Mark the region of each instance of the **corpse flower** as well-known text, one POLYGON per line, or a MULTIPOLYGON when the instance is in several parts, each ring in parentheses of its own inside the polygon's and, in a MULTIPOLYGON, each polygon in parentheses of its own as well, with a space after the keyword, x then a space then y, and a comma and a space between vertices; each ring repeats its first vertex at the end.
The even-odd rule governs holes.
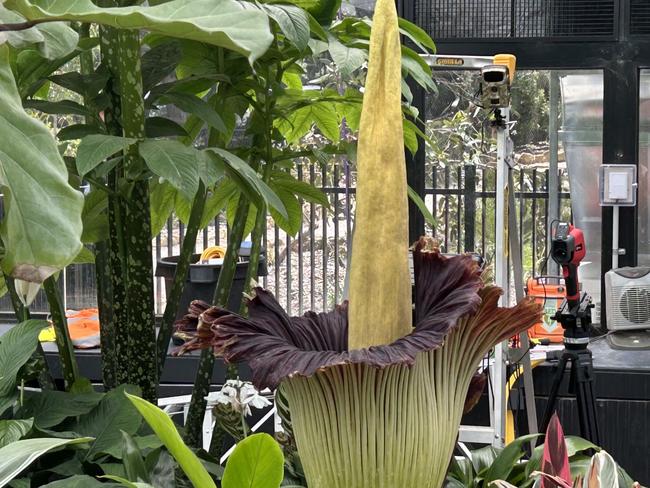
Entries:
POLYGON ((269 292, 257 287, 248 301, 248 317, 196 303, 180 325, 191 338, 182 349, 210 348, 230 362, 246 361, 253 372, 253 384, 258 388, 281 388, 289 406, 298 451, 309 488, 437 488, 442 485, 456 439, 468 389, 482 358, 496 344, 541 320, 540 307, 528 299, 513 308, 499 308, 500 289, 492 286, 483 287, 479 270, 470 256, 444 257, 432 239, 421 238, 413 248, 415 283, 415 307, 413 311, 409 265, 407 189, 402 131, 400 42, 394 0, 378 0, 373 20, 368 68, 358 143, 356 222, 351 270, 349 300, 327 313, 309 312, 300 317, 289 317, 269 292))

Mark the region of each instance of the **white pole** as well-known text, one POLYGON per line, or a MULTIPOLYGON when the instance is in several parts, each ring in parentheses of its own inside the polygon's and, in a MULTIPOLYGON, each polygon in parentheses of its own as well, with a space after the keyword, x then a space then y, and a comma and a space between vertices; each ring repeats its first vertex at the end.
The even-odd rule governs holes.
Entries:
POLYGON ((619 265, 619 206, 613 206, 613 212, 612 239, 612 269, 617 269, 619 265))
MULTIPOLYGON (((500 300, 500 306, 509 306, 508 259, 507 219, 508 191, 513 190, 508 188, 508 180, 509 116, 509 109, 500 109, 503 119, 497 129, 496 199, 496 216, 495 283, 503 289, 504 293, 500 300)), ((506 359, 507 343, 503 342, 495 347, 494 363, 492 369, 493 386, 495 390, 493 407, 494 429, 494 437, 493 446, 500 447, 504 445, 505 437, 506 409, 506 359)))

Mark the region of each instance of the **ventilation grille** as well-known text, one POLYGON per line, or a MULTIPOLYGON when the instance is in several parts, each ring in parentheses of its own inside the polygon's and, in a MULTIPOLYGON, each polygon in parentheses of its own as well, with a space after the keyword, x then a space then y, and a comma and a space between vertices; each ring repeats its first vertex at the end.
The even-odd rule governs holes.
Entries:
POLYGON ((631 0, 630 9, 630 33, 633 35, 650 35, 650 3, 646 0, 631 0))
MULTIPOLYGON (((616 0, 416 0, 416 23, 427 31, 436 42, 445 39, 525 38, 572 38, 601 40, 605 38, 614 38, 616 34, 617 17, 616 0)), ((645 8, 646 2, 636 1, 645 8)))

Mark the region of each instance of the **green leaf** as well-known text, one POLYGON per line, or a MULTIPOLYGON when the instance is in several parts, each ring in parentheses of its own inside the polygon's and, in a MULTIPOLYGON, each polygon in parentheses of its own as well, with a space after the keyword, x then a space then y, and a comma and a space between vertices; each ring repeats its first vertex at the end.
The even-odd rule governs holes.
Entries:
POLYGON ((475 473, 479 474, 488 469, 501 451, 491 446, 487 446, 482 448, 472 451, 471 461, 474 468, 475 473))
POLYGON ((141 482, 132 482, 124 478, 118 476, 112 475, 104 475, 106 476, 101 476, 101 478, 114 480, 118 482, 121 486, 125 486, 128 488, 154 488, 153 486, 147 483, 141 482))
POLYGON ((45 390, 41 392, 25 392, 26 398, 24 407, 20 412, 22 416, 30 416, 34 418, 34 425, 41 429, 47 429, 58 425, 63 422, 66 418, 77 417, 81 415, 85 415, 97 406, 104 396, 104 394, 98 393, 89 393, 75 394, 52 390, 45 390))
POLYGON ((167 181, 162 181, 158 178, 152 178, 150 181, 150 198, 151 220, 152 237, 156 236, 161 232, 171 215, 174 208, 177 192, 167 181))
POLYGON ((115 8, 101 8, 96 6, 89 0, 60 1, 54 0, 5 0, 5 6, 19 13, 29 20, 61 20, 77 22, 90 22, 118 28, 133 29, 143 29, 172 37, 194 40, 230 49, 247 56, 251 62, 261 56, 270 45, 273 39, 267 17, 257 9, 250 9, 235 0, 174 0, 160 5, 149 7, 138 6, 115 8))
POLYGON ((188 135, 185 129, 180 125, 174 121, 163 117, 150 117, 145 120, 145 133, 147 138, 170 137, 187 137, 188 135))
POLYGON ((97 134, 84 137, 81 141, 78 148, 76 160, 77 169, 80 176, 84 176, 109 157, 128 148, 136 142, 136 139, 109 135, 108 135, 97 134))
POLYGON ((223 488, 238 488, 242 487, 255 488, 276 488, 280 486, 284 473, 284 458, 278 443, 268 434, 254 434, 239 442, 228 460, 222 481, 223 488))
MULTIPOLYGON (((41 24, 26 30, 10 31, 5 33, 8 43, 14 47, 19 48, 23 48, 33 43, 43 57, 50 60, 63 57, 69 54, 76 48, 79 38, 77 33, 67 25, 61 22, 52 22, 54 23, 41 24)), ((0 22, 7 24, 24 22, 26 20, 16 13, 7 9, 0 5, 0 22)))
POLYGON ((423 29, 403 18, 398 19, 400 32, 412 40, 418 47, 424 51, 428 50, 432 53, 436 53, 436 47, 434 42, 428 34, 423 29))
POLYGON ((28 320, 14 326, 6 333, 0 337, 0 397, 2 406, 0 413, 4 412, 5 409, 12 404, 16 391, 17 375, 21 367, 28 362, 35 351, 38 343, 38 336, 41 330, 49 325, 47 322, 42 320, 28 320))
POLYGON ((436 221, 423 199, 409 186, 407 189, 409 197, 413 203, 417 206, 424 218, 427 224, 428 224, 435 228, 436 224, 436 221))
POLYGON ((24 108, 34 109, 48 114, 63 115, 63 114, 70 115, 78 115, 86 117, 92 116, 91 112, 82 105, 71 100, 51 101, 31 99, 24 102, 24 108))
POLYGON ((212 191, 211 191, 207 198, 200 225, 200 229, 207 227, 224 209, 233 195, 238 194, 235 183, 229 179, 225 179, 212 191))
POLYGON ((490 466, 484 478, 486 483, 501 479, 507 479, 515 464, 525 453, 522 446, 539 436, 539 434, 532 434, 519 437, 507 445, 494 460, 490 466))
POLYGON ((226 127, 222 119, 216 111, 207 102, 195 95, 184 93, 168 93, 160 98, 160 103, 167 104, 172 104, 176 106, 187 113, 195 115, 212 127, 221 132, 227 132, 226 127))
POLYGON ((238 157, 226 150, 219 148, 208 148, 206 151, 215 155, 226 163, 226 172, 231 178, 235 178, 240 184, 240 189, 247 192, 250 200, 254 202, 259 195, 266 203, 270 209, 274 209, 280 215, 285 218, 288 218, 287 211, 279 197, 273 191, 248 164, 238 157))
POLYGON ((302 224, 302 207, 297 198, 292 192, 284 189, 278 188, 276 192, 282 201, 288 213, 288 218, 285 218, 277 213, 274 209, 270 209, 270 213, 277 225, 283 230, 293 237, 300 231, 302 224))
POLYGON ((328 208, 331 206, 327 195, 321 190, 306 182, 298 180, 288 173, 281 171, 274 171, 270 184, 272 188, 279 188, 287 191, 306 201, 318 204, 328 208))
POLYGON ((33 419, 20 420, 0 420, 0 448, 17 441, 23 437, 32 429, 33 423, 33 419))
POLYGON ((331 34, 328 38, 328 48, 334 62, 344 77, 350 77, 356 70, 360 68, 367 59, 367 52, 362 49, 346 46, 333 36, 331 34))
POLYGON ((70 263, 81 249, 81 213, 83 202, 81 194, 69 185, 67 168, 59 153, 55 140, 47 127, 24 112, 10 68, 8 46, 0 44, 0 183, 3 187, 5 211, 0 230, 5 249, 2 265, 4 272, 27 281, 40 282, 70 263))
POLYGON ((142 141, 139 145, 139 152, 149 168, 153 173, 165 179, 185 197, 192 201, 199 187, 199 164, 202 154, 198 151, 177 141, 160 139, 162 140, 150 140, 142 141))
POLYGON ((416 52, 405 46, 402 46, 402 69, 408 74, 420 85, 427 90, 434 90, 435 86, 433 80, 431 69, 421 57, 416 52))
POLYGON ((95 262, 95 255, 91 250, 86 247, 82 247, 81 251, 79 253, 75 258, 71 264, 91 264, 95 262))
POLYGON ((85 195, 83 213, 82 211, 83 232, 81 238, 82 242, 87 243, 94 243, 99 242, 108 238, 108 217, 107 213, 108 203, 108 198, 106 192, 99 189, 95 189, 85 195))
POLYGON ((208 488, 216 488, 216 485, 195 454, 185 445, 178 432, 173 422, 168 415, 157 407, 146 401, 140 398, 126 393, 127 397, 137 409, 145 420, 167 448, 191 482, 195 487, 208 488))
POLYGON ((109 454, 119 459, 121 455, 122 430, 132 435, 136 433, 141 424, 141 420, 133 407, 124 396, 127 388, 134 391, 134 387, 123 385, 109 392, 93 410, 79 418, 72 430, 80 434, 95 437, 95 439, 86 455, 86 459, 92 459, 100 454, 109 454))
POLYGON ((97 96, 100 91, 104 89, 109 78, 109 73, 100 73, 82 74, 76 71, 72 71, 63 74, 50 76, 48 79, 60 86, 77 93, 85 97, 91 98, 97 96))
POLYGON ((20 440, 0 448, 0 486, 4 486, 38 458, 44 454, 52 450, 63 446, 80 444, 91 442, 93 438, 84 437, 75 439, 39 438, 34 439, 20 440))
POLYGON ((293 5, 271 4, 258 4, 278 25, 285 36, 300 52, 307 48, 310 37, 310 30, 308 14, 302 9, 293 5))
POLYGON ((132 436, 122 431, 122 461, 124 465, 126 473, 126 478, 132 481, 140 481, 149 482, 149 476, 145 466, 141 451, 132 436))
POLYGON ((84 124, 73 124, 63 128, 57 133, 57 137, 59 141, 65 141, 72 140, 81 139, 87 136, 101 133, 101 130, 96 126, 84 124))
POLYGON ((97 488, 116 487, 121 485, 110 483, 103 483, 93 477, 85 475, 77 475, 64 479, 52 482, 42 486, 42 488, 97 488))
POLYGON ((567 455, 569 458, 573 457, 577 453, 592 449, 599 452, 601 448, 587 440, 577 436, 565 436, 565 442, 567 451, 567 455))
POLYGON ((173 73, 182 58, 182 49, 180 43, 174 40, 173 40, 156 45, 144 53, 141 60, 142 80, 144 94, 168 76, 173 73))

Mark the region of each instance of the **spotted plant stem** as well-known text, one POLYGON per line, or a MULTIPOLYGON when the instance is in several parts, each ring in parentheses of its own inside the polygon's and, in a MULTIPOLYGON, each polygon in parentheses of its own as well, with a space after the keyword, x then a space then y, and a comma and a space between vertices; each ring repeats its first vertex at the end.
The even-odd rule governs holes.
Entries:
POLYGON ((204 184, 200 182, 198 190, 191 207, 190 215, 182 245, 171 290, 168 295, 165 309, 163 315, 157 340, 158 366, 158 374, 161 375, 166 361, 169 344, 172 335, 174 322, 186 282, 192 254, 194 251, 202 217, 205 206, 207 194, 204 184))
POLYGON ((44 281, 43 286, 46 294, 54 328, 59 358, 62 367, 63 377, 68 391, 80 377, 79 370, 74 351, 74 347, 69 332, 65 311, 58 286, 54 277, 49 277, 44 281))
MULTIPOLYGON (((213 305, 226 308, 237 266, 239 251, 244 235, 245 226, 250 205, 249 200, 242 194, 239 200, 234 222, 230 230, 227 248, 219 275, 213 299, 213 305)), ((206 398, 209 392, 215 360, 214 354, 211 349, 204 349, 201 353, 186 424, 185 442, 194 447, 200 447, 201 441, 203 419, 207 403, 206 398)))

